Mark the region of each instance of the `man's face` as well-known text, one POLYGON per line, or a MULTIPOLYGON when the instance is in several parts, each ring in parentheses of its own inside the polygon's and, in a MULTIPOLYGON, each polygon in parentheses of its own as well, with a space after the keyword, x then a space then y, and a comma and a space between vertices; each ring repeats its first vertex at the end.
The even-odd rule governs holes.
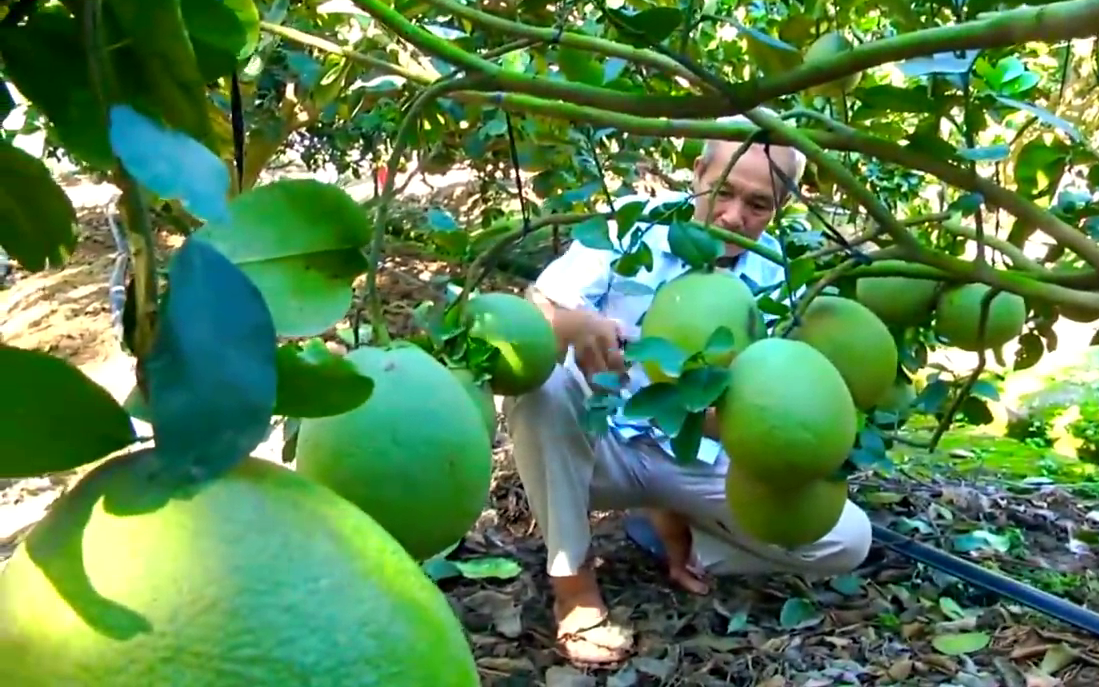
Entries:
MULTIPOLYGON (((731 158, 735 155, 741 144, 736 142, 720 141, 708 164, 701 157, 695 162, 693 188, 696 196, 694 221, 705 223, 712 213, 712 224, 718 227, 757 241, 776 212, 776 189, 781 203, 786 196, 781 180, 771 174, 771 168, 763 145, 754 144, 737 160, 722 184, 721 177, 731 158), (716 187, 716 193, 711 200, 711 194, 716 187)), ((789 176, 793 157, 789 148, 771 145, 770 150, 772 160, 789 176)), ((745 249, 727 243, 726 256, 736 256, 745 249)))

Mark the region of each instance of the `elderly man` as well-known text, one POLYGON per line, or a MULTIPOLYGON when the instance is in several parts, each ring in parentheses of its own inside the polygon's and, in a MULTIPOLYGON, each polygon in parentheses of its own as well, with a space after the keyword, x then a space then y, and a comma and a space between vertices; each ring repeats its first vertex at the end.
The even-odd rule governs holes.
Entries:
MULTIPOLYGON (((516 465, 547 547, 547 570, 554 591, 558 650, 575 664, 612 665, 627 657, 633 648, 632 631, 612 624, 597 581, 587 559, 591 538, 589 516, 591 510, 644 509, 662 547, 670 581, 694 593, 707 593, 706 575, 794 572, 833 575, 851 570, 864 560, 872 540, 868 516, 850 501, 835 529, 817 543, 792 551, 754 541, 740 531, 725 502, 724 482, 729 463, 718 442, 712 414, 697 459, 687 465, 674 462, 667 438, 652 426, 612 416, 608 432, 588 433, 582 416, 593 375, 607 371, 628 374, 627 394, 642 387, 647 381, 638 365, 626 369, 620 345, 650 305, 651 295, 638 295, 638 289, 615 288, 626 279, 612 271, 613 251, 593 249, 574 241, 565 253, 547 267, 528 292, 554 326, 564 361, 540 390, 505 402, 504 411, 513 440, 516 465)), ((764 232, 780 204, 786 202, 785 186, 773 172, 764 145, 754 143, 721 179, 740 143, 709 140, 694 166, 693 193, 694 217, 779 249, 778 242, 764 232)), ((666 227, 655 226, 643 235, 653 254, 653 267, 631 278, 653 288, 688 269, 669 249, 666 227)), ((782 282, 782 267, 729 243, 719 265, 761 286, 782 282)), ((805 168, 805 157, 795 149, 772 145, 770 158, 797 184, 805 168)))

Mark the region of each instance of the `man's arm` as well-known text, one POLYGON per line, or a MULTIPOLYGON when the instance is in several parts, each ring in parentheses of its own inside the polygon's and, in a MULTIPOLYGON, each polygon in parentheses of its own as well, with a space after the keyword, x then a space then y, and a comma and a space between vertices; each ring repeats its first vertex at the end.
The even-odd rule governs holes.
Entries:
POLYGON ((538 306, 553 328, 558 339, 558 360, 563 359, 578 325, 592 308, 591 299, 606 291, 610 283, 610 263, 614 256, 613 252, 589 248, 574 240, 565 252, 546 267, 534 283, 527 288, 526 297, 538 306))

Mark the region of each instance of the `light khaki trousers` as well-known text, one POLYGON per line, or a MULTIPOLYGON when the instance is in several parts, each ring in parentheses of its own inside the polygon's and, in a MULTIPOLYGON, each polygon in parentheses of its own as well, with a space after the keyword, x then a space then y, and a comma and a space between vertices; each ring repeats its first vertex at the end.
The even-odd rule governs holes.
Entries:
POLYGON ((673 510, 691 521, 695 555, 709 573, 717 575, 758 574, 780 571, 825 576, 847 573, 864 561, 871 543, 871 526, 867 515, 849 500, 836 527, 819 542, 793 551, 756 541, 741 532, 726 505, 724 489, 728 460, 723 452, 713 466, 697 460, 685 465, 678 464, 657 444, 646 437, 623 441, 610 431, 595 436, 584 430, 582 415, 586 396, 590 394, 570 356, 540 389, 521 397, 505 399, 502 408, 512 436, 515 463, 547 549, 547 572, 551 577, 576 575, 587 558, 591 540, 589 512, 650 508, 673 510))

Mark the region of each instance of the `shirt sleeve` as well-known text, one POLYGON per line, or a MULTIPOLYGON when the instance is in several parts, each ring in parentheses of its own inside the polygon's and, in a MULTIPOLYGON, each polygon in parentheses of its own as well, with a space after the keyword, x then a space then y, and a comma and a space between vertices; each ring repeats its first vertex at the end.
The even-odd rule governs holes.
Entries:
POLYGON ((611 275, 611 263, 615 256, 614 251, 595 249, 585 246, 579 241, 573 240, 566 251, 547 266, 535 281, 534 286, 541 294, 561 307, 572 309, 586 308, 591 309, 598 309, 599 303, 609 290, 611 275))

